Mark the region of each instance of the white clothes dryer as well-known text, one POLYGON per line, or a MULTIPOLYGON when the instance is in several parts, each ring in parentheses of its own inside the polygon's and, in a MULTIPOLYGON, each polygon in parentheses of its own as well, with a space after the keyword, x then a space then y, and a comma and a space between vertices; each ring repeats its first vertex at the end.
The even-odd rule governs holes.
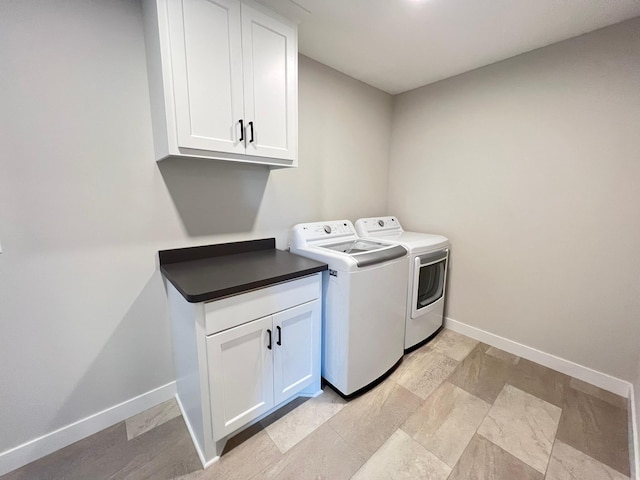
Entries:
POLYGON ((357 235, 353 224, 348 220, 298 224, 293 227, 290 249, 293 253, 323 262, 328 264, 329 270, 323 273, 323 317, 322 376, 344 396, 349 396, 371 385, 391 370, 401 359, 404 353, 404 321, 406 305, 406 280, 409 268, 407 249, 396 243, 381 241, 362 240, 357 235))
POLYGON ((445 236, 405 231, 396 217, 387 217, 361 218, 356 221, 355 226, 359 236, 366 239, 397 242, 409 250, 409 269, 408 288, 406 294, 406 319, 404 348, 407 350, 420 344, 432 336, 443 325, 445 296, 450 244, 445 236))

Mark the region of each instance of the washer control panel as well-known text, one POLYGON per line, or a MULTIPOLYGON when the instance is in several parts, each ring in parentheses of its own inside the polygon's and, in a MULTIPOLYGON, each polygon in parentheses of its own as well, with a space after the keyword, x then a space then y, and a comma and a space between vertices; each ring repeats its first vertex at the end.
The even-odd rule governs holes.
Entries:
POLYGON ((317 241, 329 241, 335 238, 348 238, 352 237, 357 238, 356 231, 352 223, 348 220, 339 220, 337 221, 320 222, 299 224, 293 227, 293 233, 292 244, 298 245, 311 243, 317 241))
POLYGON ((326 237, 338 235, 342 235, 355 233, 355 229, 350 221, 334 221, 330 222, 321 222, 313 224, 307 224, 302 228, 314 236, 326 237))

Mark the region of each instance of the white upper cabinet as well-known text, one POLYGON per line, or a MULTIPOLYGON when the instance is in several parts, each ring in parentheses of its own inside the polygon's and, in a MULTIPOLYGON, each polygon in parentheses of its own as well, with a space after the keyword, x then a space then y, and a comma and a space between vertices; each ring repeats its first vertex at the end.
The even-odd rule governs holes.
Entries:
POLYGON ((246 153, 239 126, 244 116, 240 4, 232 0, 187 0, 168 2, 170 47, 178 147, 234 153, 246 153))
POLYGON ((295 160, 297 151, 297 39, 295 27, 285 25, 260 11, 242 4, 242 40, 243 49, 245 117, 248 121, 247 154, 284 159, 295 160))
POLYGON ((295 25, 255 3, 235 0, 144 0, 145 28, 155 151, 157 161, 172 156, 187 156, 258 163, 275 166, 297 166, 297 34, 295 25))

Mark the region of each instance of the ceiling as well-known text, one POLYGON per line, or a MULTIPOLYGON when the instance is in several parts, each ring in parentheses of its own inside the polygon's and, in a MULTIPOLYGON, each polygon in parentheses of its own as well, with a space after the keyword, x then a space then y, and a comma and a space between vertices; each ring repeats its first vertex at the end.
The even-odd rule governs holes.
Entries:
POLYGON ((640 15, 640 0, 286 0, 273 0, 297 10, 300 53, 391 94, 396 94, 449 77, 640 15))

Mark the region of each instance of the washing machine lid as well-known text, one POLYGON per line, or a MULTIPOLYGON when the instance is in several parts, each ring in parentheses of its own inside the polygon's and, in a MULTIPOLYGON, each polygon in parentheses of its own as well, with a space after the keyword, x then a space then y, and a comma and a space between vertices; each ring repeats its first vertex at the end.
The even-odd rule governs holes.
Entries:
POLYGON ((357 239, 344 242, 333 243, 321 246, 324 248, 345 253, 354 254, 373 251, 389 247, 389 245, 387 244, 368 240, 357 239))
POLYGON ((408 253, 406 248, 400 245, 395 245, 360 239, 356 239, 335 243, 319 245, 316 247, 342 253, 351 256, 356 263, 358 267, 363 267, 402 257, 408 253))

